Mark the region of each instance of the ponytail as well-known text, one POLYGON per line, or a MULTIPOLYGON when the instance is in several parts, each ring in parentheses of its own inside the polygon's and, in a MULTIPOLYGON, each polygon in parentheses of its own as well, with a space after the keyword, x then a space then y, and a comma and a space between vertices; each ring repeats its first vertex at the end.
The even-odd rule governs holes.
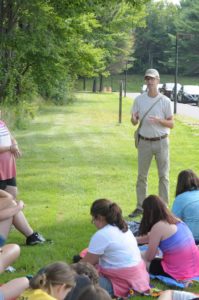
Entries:
POLYGON ((47 283, 47 279, 44 267, 43 269, 40 270, 30 281, 30 287, 33 289, 42 289, 46 287, 47 283))
POLYGON ((103 216, 108 224, 115 226, 117 226, 122 232, 126 232, 128 230, 128 226, 123 218, 121 209, 117 204, 106 199, 98 199, 92 204, 91 209, 90 211, 92 216, 96 217, 99 215, 103 216))
POLYGON ((30 281, 30 287, 33 289, 45 289, 51 296, 52 292, 52 287, 56 285, 60 285, 64 284, 69 288, 73 287, 75 284, 75 274, 74 272, 67 263, 63 262, 55 262, 41 269, 30 281))

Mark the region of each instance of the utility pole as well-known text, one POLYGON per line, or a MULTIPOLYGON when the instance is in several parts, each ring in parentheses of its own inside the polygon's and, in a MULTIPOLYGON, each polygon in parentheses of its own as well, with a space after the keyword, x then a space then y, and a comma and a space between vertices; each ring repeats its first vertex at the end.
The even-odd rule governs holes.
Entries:
POLYGON ((175 81, 174 96, 174 114, 178 113, 177 112, 177 90, 178 74, 178 33, 176 33, 176 38, 175 53, 175 81))

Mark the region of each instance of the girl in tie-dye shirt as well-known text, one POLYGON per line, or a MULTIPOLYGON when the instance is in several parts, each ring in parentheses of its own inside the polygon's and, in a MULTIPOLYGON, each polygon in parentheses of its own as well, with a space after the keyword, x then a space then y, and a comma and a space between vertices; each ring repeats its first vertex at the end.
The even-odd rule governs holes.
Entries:
POLYGON ((143 201, 143 215, 140 227, 140 235, 137 239, 138 243, 148 243, 148 249, 143 253, 143 257, 150 273, 154 275, 161 275, 173 278, 177 280, 184 280, 199 276, 199 250, 195 243, 193 236, 187 225, 173 215, 166 206, 160 197, 154 195, 150 195, 143 201), (161 257, 157 256, 161 251, 161 257))

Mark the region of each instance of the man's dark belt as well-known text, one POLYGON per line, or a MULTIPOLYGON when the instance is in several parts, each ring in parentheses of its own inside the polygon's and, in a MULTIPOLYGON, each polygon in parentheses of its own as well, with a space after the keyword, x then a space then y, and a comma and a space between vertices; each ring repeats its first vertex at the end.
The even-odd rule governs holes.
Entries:
POLYGON ((140 139, 148 141, 158 141, 163 139, 167 137, 169 135, 167 134, 163 135, 159 137, 156 137, 152 138, 144 137, 143 136, 139 134, 140 139))

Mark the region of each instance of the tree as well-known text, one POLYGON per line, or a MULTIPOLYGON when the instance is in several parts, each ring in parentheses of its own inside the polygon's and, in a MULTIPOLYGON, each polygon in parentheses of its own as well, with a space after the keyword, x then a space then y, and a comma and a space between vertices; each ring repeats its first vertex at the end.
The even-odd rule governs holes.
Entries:
POLYGON ((116 74, 120 73, 124 69, 129 58, 132 54, 134 43, 134 31, 136 26, 143 26, 143 19, 145 15, 145 7, 139 7, 139 9, 124 1, 123 1, 119 3, 112 2, 114 3, 102 6, 96 8, 95 14, 100 26, 93 31, 93 41, 97 47, 101 47, 105 49, 105 68, 100 70, 99 74, 100 78, 100 91, 103 87, 102 81, 103 77, 109 74, 116 74))
POLYGON ((198 57, 199 47, 199 17, 198 13, 199 7, 199 2, 196 0, 182 0, 181 5, 179 17, 177 27, 179 50, 179 71, 184 74, 189 75, 199 75, 199 61, 198 57))
POLYGON ((161 1, 157 2, 153 2, 147 5, 147 9, 146 28, 137 28, 135 34, 135 58, 136 58, 134 70, 141 73, 147 68, 152 67, 156 68, 165 73, 173 71, 175 58, 174 41, 174 37, 176 30, 176 20, 178 15, 179 7, 170 3, 166 1, 161 1))
POLYGON ((61 100, 66 95, 74 80, 80 75, 90 77, 100 74, 106 74, 109 65, 115 61, 122 53, 127 54, 130 43, 128 39, 131 33, 128 27, 131 21, 134 26, 139 23, 140 18, 138 12, 143 11, 142 6, 149 0, 123 0, 119 5, 117 0, 67 0, 51 0, 47 1, 43 0, 26 1, 20 0, 0 0, 0 45, 1 49, 0 56, 0 101, 19 102, 25 96, 26 98, 34 92, 39 92, 42 96, 54 98, 56 102, 61 100), (108 24, 107 28, 104 27, 104 21, 102 13, 109 7, 115 9, 116 14, 108 24), (129 8, 131 13, 137 13, 133 17, 128 14, 126 8, 129 8), (120 32, 120 27, 126 33, 120 32), (123 24, 127 24, 125 30, 123 24), (126 18, 122 21, 122 16, 126 18))

